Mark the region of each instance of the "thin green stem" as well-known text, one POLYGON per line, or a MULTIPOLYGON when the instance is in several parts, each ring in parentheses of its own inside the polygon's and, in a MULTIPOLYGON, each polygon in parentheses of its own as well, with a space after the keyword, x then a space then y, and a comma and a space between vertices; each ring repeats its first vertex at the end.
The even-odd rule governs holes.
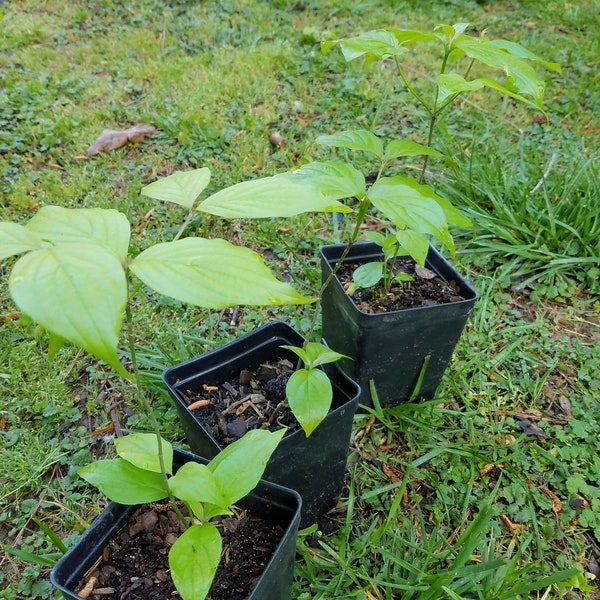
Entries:
POLYGON ((412 86, 402 70, 398 57, 394 57, 395 63, 399 74, 404 84, 409 92, 425 109, 431 116, 432 110, 422 97, 420 96, 412 86))
POLYGON ((179 239, 187 227, 191 222, 192 219, 194 215, 194 210, 192 206, 189 211, 186 217, 179 230, 173 239, 173 241, 175 241, 179 239))
POLYGON ((153 410, 145 396, 141 380, 135 345, 135 340, 133 328, 133 321, 129 300, 126 304, 126 312, 125 317, 127 328, 127 338, 133 370, 136 389, 136 395, 139 403, 148 415, 154 432, 157 438, 159 464, 165 485, 168 489, 167 481, 168 481, 165 467, 160 427, 153 410))

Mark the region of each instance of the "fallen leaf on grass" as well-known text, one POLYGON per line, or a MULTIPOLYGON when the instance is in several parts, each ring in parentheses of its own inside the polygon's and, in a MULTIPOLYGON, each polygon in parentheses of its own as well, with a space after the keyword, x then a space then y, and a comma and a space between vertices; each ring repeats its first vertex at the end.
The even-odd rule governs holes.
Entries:
POLYGON ((528 419, 520 419, 519 423, 525 434, 530 435, 534 435, 545 439, 549 437, 549 434, 547 433, 537 425, 528 419))
POLYGON ((552 501, 553 505, 553 513, 558 514, 562 509, 562 503, 558 496, 547 487, 543 487, 542 490, 552 501))
POLYGON ((386 462, 384 462, 381 467, 383 472, 386 476, 392 483, 396 483, 400 481, 403 476, 402 471, 396 467, 386 462))
POLYGON ((508 516, 502 514, 501 517, 507 527, 511 532, 515 533, 523 530, 527 530, 529 528, 525 524, 519 523, 515 523, 510 520, 508 516))
POLYGON ((104 129, 96 140, 93 145, 88 148, 87 153, 92 156, 104 152, 122 147, 129 142, 134 143, 140 143, 148 136, 152 135, 156 130, 153 126, 141 124, 122 131, 108 129, 104 129))

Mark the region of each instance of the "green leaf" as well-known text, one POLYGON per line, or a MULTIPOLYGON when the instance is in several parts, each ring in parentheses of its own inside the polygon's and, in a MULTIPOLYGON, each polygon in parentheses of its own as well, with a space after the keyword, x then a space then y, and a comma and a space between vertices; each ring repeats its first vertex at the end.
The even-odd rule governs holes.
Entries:
MULTIPOLYGON (((351 164, 343 161, 327 161, 323 162, 313 162, 304 165, 293 174, 303 184, 310 185, 319 190, 323 195, 331 200, 336 200, 355 197, 362 198, 366 190, 366 184, 363 174, 351 164)), ((352 212, 351 208, 344 206, 337 212, 352 212)))
POLYGON ((178 171, 167 177, 165 177, 142 188, 141 194, 158 200, 171 202, 185 207, 191 209, 194 203, 201 193, 207 186, 211 177, 210 170, 206 167, 185 171, 178 171))
POLYGON ((388 177, 379 179, 373 186, 369 194, 369 198, 376 207, 400 229, 408 228, 420 233, 433 235, 443 243, 454 254, 454 245, 448 230, 445 214, 439 202, 443 200, 428 186, 420 184, 409 178, 399 177, 388 177))
POLYGON ((455 73, 447 73, 438 75, 437 79, 438 89, 438 104, 443 104, 446 99, 451 96, 466 92, 473 92, 481 89, 484 85, 483 81, 479 79, 468 81, 461 76, 455 73))
POLYGON ((312 300, 299 294, 287 283, 277 280, 258 254, 246 248, 237 246, 220 239, 186 238, 180 240, 154 245, 137 256, 130 266, 130 270, 148 286, 160 293, 185 303, 210 308, 219 308, 236 305, 273 305, 306 303, 312 300))
POLYGON ((345 60, 349 62, 358 58, 366 55, 368 63, 374 60, 382 60, 394 56, 398 56, 407 51, 404 48, 400 47, 395 35, 389 31, 381 30, 367 32, 356 37, 345 38, 321 43, 321 49, 325 54, 335 45, 339 45, 345 60))
POLYGON ((429 249, 429 242, 426 236, 423 234, 410 229, 403 229, 396 231, 396 238, 403 251, 411 256, 419 265, 424 266, 426 261, 427 256, 429 249))
POLYGON ((376 231, 367 230, 363 232, 364 237, 381 247, 383 246, 387 238, 387 236, 380 232, 376 231))
POLYGON ((352 130, 350 131, 345 131, 330 135, 322 135, 317 137, 316 142, 322 145, 332 147, 340 147, 370 153, 381 159, 383 154, 383 141, 370 131, 366 130, 352 130))
POLYGON ((0 260, 29 251, 40 249, 43 245, 40 236, 32 232, 24 226, 10 222, 0 222, 0 260))
POLYGON ((256 487, 272 454, 286 432, 285 428, 274 432, 258 429, 247 432, 243 437, 229 445, 218 454, 208 465, 219 485, 224 498, 228 506, 245 496, 256 487))
POLYGON ((385 151, 385 156, 386 160, 391 160, 400 157, 410 157, 422 155, 427 155, 436 157, 443 156, 443 154, 434 148, 414 142, 410 140, 393 140, 387 144, 385 151))
POLYGON ((331 382, 326 374, 320 369, 301 369, 294 372, 288 381, 286 388, 287 397, 291 409, 304 430, 307 437, 311 434, 327 415, 331 406, 333 394, 331 382))
POLYGON ((56 244, 89 241, 94 241, 115 254, 123 265, 127 259, 130 237, 130 226, 126 216, 122 213, 112 209, 87 208, 69 209, 56 206, 43 206, 25 226, 42 238, 56 244))
POLYGON ((239 183, 215 193, 198 205, 197 210, 203 212, 227 218, 261 218, 288 217, 308 212, 347 212, 351 210, 322 192, 322 190, 306 181, 302 181, 293 173, 284 173, 277 175, 239 183))
POLYGON ((369 288, 377 284, 383 277, 383 262, 379 261, 374 261, 361 265, 354 271, 353 280, 354 288, 369 288))
POLYGON ((510 53, 504 48, 492 45, 490 41, 483 38, 476 39, 469 36, 461 36, 453 43, 469 57, 477 60, 491 67, 503 70, 507 78, 506 87, 516 93, 532 96, 539 107, 542 102, 545 86, 543 81, 539 79, 533 68, 522 59, 510 53))
POLYGON ((318 342, 306 342, 303 348, 290 345, 282 345, 281 347, 292 351, 298 355, 306 366, 310 368, 314 368, 323 364, 334 362, 344 357, 345 356, 330 349, 328 346, 318 342))
POLYGON ((219 483, 214 476, 212 472, 206 465, 193 462, 188 462, 178 469, 177 473, 169 479, 169 487, 174 496, 182 500, 187 503, 200 502, 208 502, 227 510, 229 505, 228 500, 221 494, 219 483))
POLYGON ((471 25, 468 23, 458 23, 453 25, 446 25, 442 24, 435 27, 436 30, 440 30, 444 33, 439 37, 444 43, 449 45, 465 32, 471 25))
POLYGON ((484 87, 488 87, 496 90, 524 104, 531 106, 536 109, 541 110, 539 106, 527 98, 517 93, 493 79, 483 78, 467 81, 459 75, 454 73, 446 73, 438 76, 438 87, 439 91, 438 98, 438 104, 442 104, 448 97, 465 92, 476 91, 484 87))
MULTIPOLYGON (((115 439, 114 443, 119 456, 137 467, 148 471, 162 473, 158 454, 158 445, 156 433, 136 433, 115 439)), ((161 442, 165 472, 169 474, 172 473, 173 453, 172 445, 161 437, 161 442)))
POLYGON ((391 32, 395 37, 398 43, 402 45, 425 41, 436 41, 440 38, 432 32, 428 32, 395 28, 390 27, 385 29, 385 31, 391 32))
POLYGON ((34 320, 55 335, 59 336, 85 349, 110 365, 121 375, 129 376, 120 363, 116 350, 127 298, 127 285, 124 269, 115 254, 94 243, 67 243, 30 252, 17 261, 9 278, 9 288, 16 305, 34 320))
POLYGON ((158 501, 169 496, 169 491, 161 474, 152 472, 139 468, 122 458, 96 461, 80 469, 78 473, 82 478, 105 494, 112 501, 127 505, 132 505, 158 501))
POLYGON ((538 62, 550 70, 561 73, 561 67, 559 63, 546 61, 540 57, 519 44, 511 41, 499 39, 497 40, 490 40, 488 43, 492 46, 503 49, 514 56, 519 58, 538 62))
POLYGON ((183 600, 204 600, 208 593, 221 558, 222 546, 221 535, 213 524, 206 522, 199 525, 194 525, 186 530, 174 543, 169 552, 169 564, 173 581, 183 600))

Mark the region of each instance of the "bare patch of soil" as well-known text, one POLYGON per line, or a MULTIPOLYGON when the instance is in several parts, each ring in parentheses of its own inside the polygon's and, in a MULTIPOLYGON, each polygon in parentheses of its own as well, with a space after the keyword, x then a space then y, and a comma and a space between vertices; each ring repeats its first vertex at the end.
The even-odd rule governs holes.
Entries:
MULTIPOLYGON (((143 506, 133 514, 128 524, 105 549, 99 565, 80 583, 76 593, 93 583, 93 590, 88 597, 94 600, 176 600, 181 598, 177 592, 171 579, 168 558, 169 549, 184 529, 176 514, 164 502, 143 506)), ((282 528, 243 511, 234 517, 221 518, 212 522, 220 529, 227 560, 221 560, 207 600, 243 600, 250 594, 275 550, 284 533, 282 528)))
MULTIPOLYGON (((410 257, 398 257, 393 268, 394 276, 403 273, 411 276, 414 280, 400 283, 395 280, 388 291, 381 282, 371 288, 364 288, 358 289, 351 294, 352 299, 360 310, 369 314, 390 312, 404 309, 439 305, 459 301, 464 299, 460 294, 459 286, 455 281, 445 282, 431 270, 417 266, 410 257)), ((353 281, 354 271, 367 261, 349 261, 342 264, 337 274, 337 276, 346 290, 353 281)))

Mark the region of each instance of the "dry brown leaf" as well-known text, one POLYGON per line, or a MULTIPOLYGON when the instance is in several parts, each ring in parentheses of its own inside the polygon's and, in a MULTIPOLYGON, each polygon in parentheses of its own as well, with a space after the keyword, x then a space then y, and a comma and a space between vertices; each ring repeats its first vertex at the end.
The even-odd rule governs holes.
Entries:
POLYGON ((538 437, 546 439, 549 438, 549 434, 542 429, 537 425, 528 419, 520 419, 519 423, 525 434, 530 435, 534 435, 538 437))
POLYGON ((415 268, 415 274, 419 277, 423 279, 429 280, 433 279, 437 277, 436 273, 424 267, 417 265, 415 268))
POLYGON ((382 470, 386 476, 392 483, 396 483, 400 481, 403 476, 402 471, 396 467, 386 462, 382 463, 382 470))
POLYGON ((529 528, 525 524, 519 523, 515 523, 510 520, 508 516, 502 514, 501 517, 507 527, 511 532, 515 533, 523 530, 527 530, 529 528))
POLYGON ((153 134, 157 130, 149 125, 141 124, 122 131, 108 129, 104 129, 96 140, 93 145, 88 148, 87 154, 93 156, 103 152, 116 149, 121 147, 128 143, 141 143, 147 137, 153 134))
POLYGON ((559 404, 563 412, 568 420, 573 419, 573 416, 571 404, 568 398, 561 394, 558 399, 559 404))
POLYGON ((558 514, 562 509, 562 503, 560 499, 556 495, 556 494, 546 487, 543 487, 542 490, 547 496, 551 498, 553 505, 553 513, 558 514))

